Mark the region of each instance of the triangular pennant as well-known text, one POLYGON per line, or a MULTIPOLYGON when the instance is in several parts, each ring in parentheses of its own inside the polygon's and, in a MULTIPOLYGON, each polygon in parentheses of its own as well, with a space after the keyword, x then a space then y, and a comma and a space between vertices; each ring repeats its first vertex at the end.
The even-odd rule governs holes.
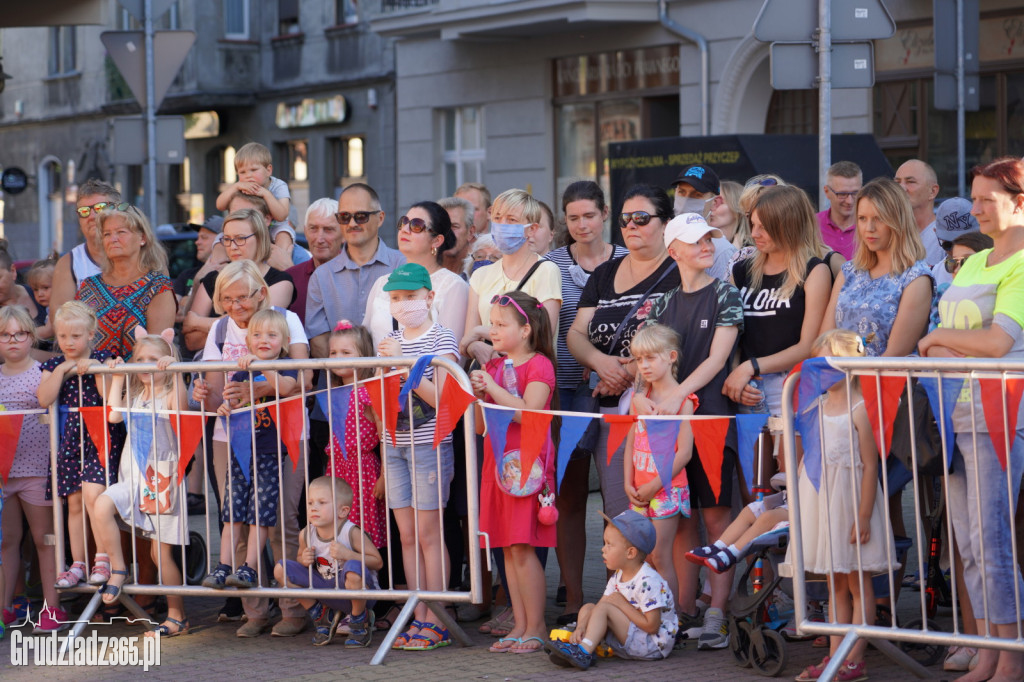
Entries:
POLYGON ((649 446, 660 480, 670 500, 675 456, 677 443, 682 422, 675 420, 651 420, 641 420, 646 430, 649 446))
POLYGON ((815 402, 808 409, 798 412, 796 416, 796 425, 801 437, 803 453, 803 465, 808 478, 816 490, 820 490, 821 470, 821 431, 819 421, 819 411, 820 403, 815 402))
POLYGON ((494 459, 496 463, 500 462, 505 452, 505 446, 509 424, 513 421, 514 412, 510 410, 490 409, 485 405, 483 410, 484 418, 487 428, 487 435, 491 445, 494 459))
POLYGON ((398 410, 399 406, 398 398, 401 388, 401 381, 398 374, 376 379, 363 384, 367 390, 371 403, 376 414, 385 421, 385 428, 391 437, 392 445, 396 444, 395 434, 397 427, 398 410))
POLYGON ((720 497, 722 483, 721 476, 726 436, 729 428, 730 419, 726 417, 707 419, 697 419, 691 421, 695 447, 708 480, 716 499, 720 497))
POLYGON ((591 416, 574 416, 562 415, 561 420, 559 446, 557 456, 557 462, 556 485, 559 490, 572 454, 593 419, 591 416))
POLYGON ((200 414, 175 414, 170 416, 170 422, 180 444, 178 463, 178 475, 177 484, 180 485, 185 475, 186 470, 193 457, 196 450, 202 440, 205 429, 205 417, 200 414))
POLYGON ((436 410, 436 415, 434 439, 434 449, 438 448, 443 440, 451 433, 470 405, 476 401, 475 395, 466 392, 454 378, 448 377, 443 383, 440 400, 436 410))
POLYGON ((87 406, 79 408, 82 419, 91 440, 96 448, 101 466, 107 468, 107 461, 110 450, 110 437, 107 425, 111 407, 95 406, 87 406))
POLYGON ((893 427, 901 396, 906 385, 906 376, 899 376, 859 375, 865 405, 875 438, 876 445, 884 460, 892 448, 893 427), (881 403, 881 423, 879 412, 879 403, 881 403))
POLYGON ((959 395, 963 386, 963 378, 943 377, 939 379, 931 377, 923 377, 918 380, 926 392, 933 415, 940 430, 940 437, 945 446, 945 459, 947 470, 951 465, 956 440, 952 422, 952 415, 959 395))
MULTIPOLYGON (((293 471, 296 471, 301 458, 302 450, 303 431, 305 423, 305 414, 302 399, 298 396, 290 399, 284 400, 269 408, 270 415, 276 426, 279 438, 284 445, 293 465, 293 471)), ((345 440, 343 434, 341 440, 345 440)))
POLYGON ((251 483, 252 442, 253 414, 251 410, 231 414, 228 418, 228 424, 229 438, 232 452, 247 483, 251 483))
POLYGON ((150 412, 130 410, 126 415, 131 449, 139 471, 145 473, 146 465, 152 446, 154 434, 153 423, 153 416, 150 412))
MULTIPOLYGON (((800 385, 800 380, 798 377, 796 387, 793 392, 792 402, 792 406, 795 414, 799 409, 800 385)), ((799 372, 802 373, 803 365, 804 361, 801 361, 794 366, 787 375, 786 379, 799 372)))
POLYGON ((804 361, 801 365, 801 373, 798 397, 797 412, 803 412, 826 391, 836 383, 845 378, 845 373, 833 367, 825 357, 814 357, 804 361))
POLYGON ((0 476, 6 486, 8 477, 17 449, 24 416, 20 414, 14 415, 6 415, 0 410, 0 476))
POLYGON ((551 414, 526 410, 522 411, 520 451, 521 475, 521 486, 525 487, 530 477, 534 463, 539 455, 542 447, 546 445, 550 436, 550 426, 552 418, 551 414))
POLYGON ((610 465, 613 457, 615 453, 622 444, 631 426, 637 421, 637 417, 633 415, 626 415, 610 414, 601 416, 609 426, 609 432, 606 449, 607 453, 607 460, 606 465, 610 465))
POLYGON ((407 406, 409 393, 420 385, 424 374, 435 356, 433 355, 424 355, 419 357, 410 369, 409 374, 400 391, 398 398, 398 402, 403 409, 407 406))
POLYGON ((1004 375, 1002 379, 978 379, 985 421, 994 447, 1002 468, 1005 472, 1007 465, 1007 452, 1012 449, 1016 435, 1018 411, 1024 388, 1024 377, 1004 375), (1005 418, 1003 409, 1004 382, 1006 407, 1005 418))
POLYGON ((64 435, 69 414, 69 407, 64 405, 58 406, 58 439, 63 440, 64 435))
POLYGON ((318 404, 325 415, 329 418, 334 438, 339 444, 342 458, 347 458, 347 449, 345 443, 346 424, 350 407, 353 386, 341 385, 330 389, 327 393, 320 393, 316 396, 318 404))
MULTIPOLYGON (((754 479, 754 462, 756 457, 759 437, 770 416, 766 413, 757 413, 753 414, 736 414, 738 449, 738 457, 749 492, 753 491, 757 483, 754 479)), ((763 452, 762 461, 767 454, 763 452)))

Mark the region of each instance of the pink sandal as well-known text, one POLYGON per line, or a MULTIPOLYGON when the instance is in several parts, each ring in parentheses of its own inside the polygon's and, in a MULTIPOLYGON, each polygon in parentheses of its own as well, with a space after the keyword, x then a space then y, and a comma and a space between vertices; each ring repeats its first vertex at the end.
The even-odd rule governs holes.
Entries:
POLYGON ((102 585, 108 582, 111 576, 109 557, 107 554, 98 553, 95 557, 92 571, 87 582, 92 585, 102 585))
POLYGON ((87 568, 84 562, 75 561, 69 569, 58 576, 56 583, 56 587, 61 588, 65 588, 74 587, 84 581, 87 568))

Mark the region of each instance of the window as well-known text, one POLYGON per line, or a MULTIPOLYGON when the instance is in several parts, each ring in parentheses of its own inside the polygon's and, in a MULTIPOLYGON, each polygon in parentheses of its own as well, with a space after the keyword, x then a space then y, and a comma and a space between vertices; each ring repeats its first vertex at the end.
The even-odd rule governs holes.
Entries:
POLYGON ((299 14, 299 5, 298 0, 278 0, 278 35, 290 35, 300 33, 299 14))
POLYGON ((341 25, 355 24, 359 22, 358 10, 356 0, 336 0, 336 24, 341 25))
POLYGON ((49 28, 49 51, 48 74, 52 76, 74 73, 76 69, 76 39, 74 26, 58 26, 49 28))
POLYGON ((230 39, 245 40, 249 39, 249 0, 224 0, 224 33, 225 37, 230 39))
POLYGON ((457 187, 465 182, 482 182, 485 156, 482 111, 481 107, 462 107, 455 109, 443 110, 441 114, 442 160, 442 194, 452 195, 457 187))
POLYGON ((336 190, 356 182, 366 182, 364 158, 365 139, 360 137, 351 138, 335 138, 331 140, 331 162, 332 176, 331 181, 336 190))
POLYGON ((765 134, 817 134, 818 128, 818 90, 773 90, 766 119, 765 134))

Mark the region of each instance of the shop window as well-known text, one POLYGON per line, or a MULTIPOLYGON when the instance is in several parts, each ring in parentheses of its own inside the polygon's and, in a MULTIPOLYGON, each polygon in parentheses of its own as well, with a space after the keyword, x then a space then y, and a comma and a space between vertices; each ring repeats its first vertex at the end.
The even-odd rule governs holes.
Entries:
POLYGON ((70 74, 76 72, 76 38, 74 26, 55 26, 49 28, 49 48, 48 75, 53 76, 70 74))
POLYGON ((225 38, 237 40, 247 40, 249 37, 249 0, 224 0, 224 34, 225 38))
POLYGON ((483 122, 483 112, 481 107, 462 107, 440 111, 440 119, 442 143, 442 194, 451 196, 458 186, 466 182, 482 182, 485 158, 483 122))
POLYGON ((818 134, 818 90, 774 90, 772 96, 766 118, 765 134, 818 134))
POLYGON ((222 182, 226 184, 232 184, 237 182, 237 177, 234 160, 236 151, 234 147, 228 145, 223 151, 221 168, 222 182))
POLYGON ((299 5, 298 0, 278 0, 278 35, 288 35, 300 33, 299 14, 299 5))
POLYGON ((355 24, 359 22, 358 10, 356 0, 336 0, 336 23, 339 25, 346 25, 355 24))
POLYGON ((334 138, 330 140, 332 182, 337 194, 341 188, 357 182, 365 182, 365 159, 364 155, 365 139, 361 137, 351 137, 347 138, 334 138))

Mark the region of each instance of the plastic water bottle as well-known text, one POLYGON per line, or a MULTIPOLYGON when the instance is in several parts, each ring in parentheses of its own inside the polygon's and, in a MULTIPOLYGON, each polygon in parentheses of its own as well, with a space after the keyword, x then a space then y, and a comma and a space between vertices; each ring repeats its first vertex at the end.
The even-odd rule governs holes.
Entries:
POLYGON ((751 412, 757 414, 765 414, 769 412, 766 399, 765 390, 765 383, 763 379, 760 375, 755 375, 751 380, 748 385, 753 388, 761 392, 761 397, 759 401, 756 405, 751 407, 751 412))
POLYGON ((520 397, 517 385, 517 379, 513 362, 509 357, 504 360, 503 373, 503 380, 504 388, 512 395, 516 397, 520 397))

